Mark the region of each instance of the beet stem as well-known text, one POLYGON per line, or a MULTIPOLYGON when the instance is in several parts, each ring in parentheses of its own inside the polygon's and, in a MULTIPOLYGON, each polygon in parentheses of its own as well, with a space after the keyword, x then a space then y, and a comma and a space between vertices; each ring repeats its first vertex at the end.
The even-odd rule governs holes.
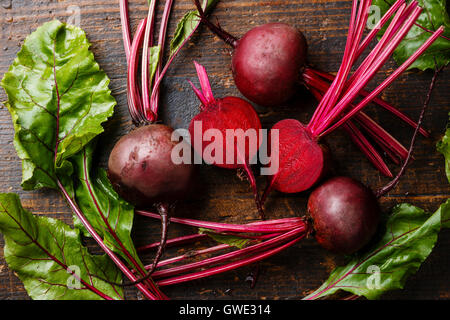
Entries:
MULTIPOLYGON (((386 152, 390 153, 392 151, 402 158, 406 158, 407 154, 407 149, 387 132, 377 123, 372 119, 361 111, 356 115, 356 120, 365 127, 366 131, 371 135, 384 150, 387 148, 392 149, 386 152)), ((320 101, 323 94, 330 87, 327 83, 320 79, 316 79, 314 76, 305 73, 304 77, 309 90, 313 93, 318 101, 320 101)), ((414 123, 416 122, 410 120, 414 123)))
POLYGON ((153 123, 156 119, 156 114, 151 114, 151 109, 149 93, 150 91, 149 87, 151 79, 149 79, 149 49, 153 44, 153 36, 155 16, 156 0, 151 0, 149 7, 147 18, 147 23, 145 29, 145 33, 143 45, 142 59, 141 72, 142 100, 143 112, 146 117, 146 120, 153 123))
POLYGON ((135 125, 139 125, 146 121, 142 116, 142 102, 137 83, 136 75, 138 68, 138 60, 139 48, 142 42, 144 34, 144 30, 146 25, 146 18, 139 23, 130 51, 130 56, 128 69, 127 76, 127 92, 128 106, 130 114, 135 125))
POLYGON ((293 245, 302 239, 307 235, 303 234, 298 237, 283 245, 252 257, 242 260, 234 262, 221 266, 201 271, 194 273, 171 278, 162 280, 157 282, 158 285, 163 286, 167 286, 194 280, 211 276, 242 267, 263 260, 280 252, 293 245))
MULTIPOLYGON (((347 107, 355 98, 357 94, 361 91, 374 76, 391 55, 395 49, 409 31, 413 24, 420 14, 423 8, 416 7, 412 15, 408 18, 403 26, 393 38, 391 42, 387 44, 378 57, 373 57, 374 61, 370 65, 370 69, 355 80, 355 85, 348 89, 341 100, 336 104, 330 112, 312 132, 319 137, 328 133, 339 126, 334 125, 331 129, 325 130, 347 107)), ((379 86, 379 90, 372 91, 370 95, 363 99, 364 104, 361 103, 355 108, 348 113, 353 114, 355 110, 360 110, 375 98, 382 90, 386 88, 386 83, 390 83, 397 78, 400 74, 399 70, 405 71, 401 67, 388 78, 391 81, 382 83, 385 86, 379 86)), ((342 118, 339 123, 339 124, 343 124, 342 118)), ((345 115, 343 119, 349 119, 345 115)))
MULTIPOLYGON (((184 236, 172 239, 168 239, 166 242, 166 247, 168 247, 190 243, 207 238, 208 238, 208 235, 204 234, 194 234, 192 235, 184 236)), ((151 250, 156 249, 160 246, 160 242, 156 242, 151 244, 143 246, 137 248, 137 252, 143 252, 151 250)))
POLYGON ((328 129, 322 134, 320 136, 324 135, 330 132, 338 127, 353 116, 368 104, 374 97, 378 95, 387 87, 402 73, 435 41, 444 30, 444 28, 440 27, 424 44, 395 71, 381 84, 374 90, 353 109, 335 124, 330 128, 328 129))
MULTIPOLYGON (((392 177, 393 176, 386 164, 376 150, 371 144, 365 137, 361 131, 349 120, 343 127, 354 143, 366 156, 371 163, 383 174, 388 177, 392 177)), ((316 96, 316 99, 320 101, 322 99, 322 95, 319 91, 314 88, 310 88, 311 92, 316 96)), ((377 135, 370 130, 367 130, 370 135, 376 136, 377 135)), ((363 112, 359 112, 357 116, 358 116, 363 112)))
MULTIPOLYGON (((162 56, 164 53, 168 22, 173 3, 173 0, 167 0, 165 6, 162 18, 162 22, 160 27, 160 31, 159 35, 158 44, 160 47, 160 53, 156 71, 153 79, 149 79, 150 83, 154 82, 154 79, 157 79, 160 77, 162 65, 162 56)), ((152 93, 151 99, 152 99, 150 104, 152 112, 155 116, 155 121, 157 120, 159 105, 160 86, 153 89, 158 92, 154 95, 152 93)))
POLYGON ((253 172, 248 164, 244 158, 244 169, 250 181, 250 184, 253 191, 254 196, 254 200, 259 214, 261 219, 262 220, 266 220, 265 214, 263 209, 258 190, 255 177, 253 173, 253 172))
POLYGON ((362 132, 349 120, 342 128, 348 133, 350 137, 353 141, 362 151, 378 170, 385 175, 389 177, 393 177, 391 172, 379 154, 366 138, 364 136, 362 132))
POLYGON ((123 40, 125 53, 126 55, 127 61, 129 61, 131 45, 131 39, 129 25, 128 0, 120 0, 119 3, 120 8, 120 12, 122 31, 123 40))
MULTIPOLYGON (((165 65, 160 74, 158 78, 155 78, 151 99, 153 101, 156 97, 159 91, 160 86, 164 77, 174 60, 181 50, 192 37, 192 36, 196 31, 200 24, 200 20, 194 27, 191 32, 177 48, 170 56, 168 61, 165 65)), ((207 5, 208 1, 206 0, 205 1, 205 8, 207 5)))
POLYGON ((162 256, 167 240, 168 227, 170 222, 169 217, 168 219, 169 213, 169 206, 166 204, 159 204, 156 206, 161 218, 161 238, 159 246, 152 265, 151 268, 148 273, 150 276, 156 268, 156 267, 159 261, 162 256))
MULTIPOLYGON (((175 223, 200 228, 209 229, 218 232, 252 233, 269 233, 286 232, 304 225, 304 221, 300 218, 288 218, 275 220, 261 221, 253 223, 250 223, 243 225, 230 224, 214 222, 209 222, 197 220, 171 217, 169 219, 171 223, 175 223)), ((139 215, 155 219, 160 219, 160 215, 142 210, 135 210, 135 213, 139 215)))
POLYGON ((418 133, 424 117, 425 113, 428 108, 431 98, 431 97, 438 75, 443 68, 444 67, 440 67, 442 68, 436 69, 432 79, 424 102, 421 113, 419 118, 417 127, 412 137, 412 138, 407 158, 404 163, 396 177, 389 183, 385 186, 380 189, 375 193, 377 198, 379 198, 386 194, 396 187, 400 179, 404 174, 411 159, 418 133))
POLYGON ((212 32, 215 34, 226 43, 231 46, 231 47, 236 48, 238 41, 238 39, 230 34, 220 27, 220 25, 215 25, 211 22, 208 19, 201 5, 199 0, 194 0, 194 3, 197 9, 201 22, 205 23, 205 24, 210 30, 212 32))
MULTIPOLYGON (((314 75, 317 75, 327 80, 332 81, 334 80, 335 76, 309 67, 304 70, 303 77, 306 86, 317 87, 321 83, 320 91, 325 91, 329 89, 329 84, 318 78, 314 75), (323 89, 324 84, 326 89, 323 89)), ((392 113, 406 123, 412 127, 416 129, 417 123, 405 114, 403 113, 395 107, 379 97, 375 97, 372 102, 392 113)), ((420 132, 425 138, 430 136, 428 131, 422 128, 421 128, 420 132)), ((362 96, 365 97, 371 93, 365 90, 362 90, 358 93, 362 96)))

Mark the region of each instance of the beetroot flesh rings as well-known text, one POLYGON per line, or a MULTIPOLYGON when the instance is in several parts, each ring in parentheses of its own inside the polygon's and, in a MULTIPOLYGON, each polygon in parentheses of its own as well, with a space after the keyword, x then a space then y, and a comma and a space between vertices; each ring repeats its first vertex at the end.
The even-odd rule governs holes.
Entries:
POLYGON ((313 191, 308 200, 308 215, 311 217, 316 239, 321 246, 330 251, 343 254, 352 254, 365 246, 375 233, 379 224, 381 211, 374 193, 368 188, 361 183, 348 177, 336 177, 329 180, 313 191))
POLYGON ((240 168, 244 170, 248 178, 253 191, 256 206, 261 217, 264 221, 265 217, 256 183, 256 180, 250 166, 253 160, 257 160, 257 154, 262 142, 262 138, 260 137, 261 123, 258 115, 250 103, 238 97, 226 97, 222 99, 216 99, 213 94, 206 70, 202 65, 194 62, 201 87, 201 90, 197 89, 194 84, 190 82, 194 91, 201 102, 201 112, 191 120, 189 130, 191 137, 191 141, 195 151, 200 154, 205 162, 222 168, 231 169, 236 169, 240 168), (201 126, 201 131, 196 130, 197 126, 201 126), (208 152, 210 145, 213 145, 212 149, 208 152), (222 141, 215 141, 221 137, 222 141), (221 151, 222 155, 216 153, 221 151))
POLYGON ((177 143, 171 140, 173 129, 167 126, 158 124, 153 124, 136 129, 120 139, 111 152, 108 165, 108 175, 116 191, 126 200, 140 207, 147 207, 159 203, 166 203, 170 204, 185 197, 190 189, 193 172, 193 166, 189 164, 173 164, 171 157, 172 150, 177 143))
POLYGON ((307 128, 299 121, 292 119, 288 119, 278 122, 273 126, 272 130, 279 130, 279 167, 278 172, 269 178, 269 187, 284 193, 297 193, 307 190, 317 183, 328 171, 328 154, 327 149, 319 144, 316 139, 312 137, 307 128))
MULTIPOLYGON (((201 134, 204 136, 206 131, 212 129, 220 130, 223 137, 226 137, 226 131, 241 129, 245 132, 250 129, 256 130, 257 133, 261 128, 261 124, 258 115, 250 104, 244 100, 237 97, 226 97, 222 99, 217 99, 212 103, 207 106, 204 110, 193 118, 190 124, 189 129, 191 136, 192 144, 195 150, 202 155, 205 162, 222 168, 231 169, 237 169, 243 167, 244 163, 248 163, 256 156, 255 152, 251 153, 248 142, 243 150, 239 150, 235 141, 234 146, 234 150, 227 150, 225 140, 223 144, 223 156, 222 161, 218 161, 211 158, 209 154, 203 152, 211 142, 203 140, 201 151, 196 149, 195 139, 197 138, 195 134, 194 127, 196 122, 202 124, 202 130, 201 134), (233 151, 234 157, 232 163, 226 162, 227 154, 233 151), (239 158, 239 154, 245 154, 245 158, 243 157, 239 158)), ((258 148, 261 142, 258 136, 258 148)), ((212 154, 213 158, 217 155, 212 154)))
POLYGON ((277 106, 284 103, 292 97, 295 92, 298 85, 299 74, 306 61, 307 51, 307 45, 306 40, 302 33, 296 29, 284 23, 271 23, 256 27, 247 32, 242 39, 238 41, 233 55, 232 64, 232 70, 236 86, 245 97, 258 104, 264 106, 277 106))

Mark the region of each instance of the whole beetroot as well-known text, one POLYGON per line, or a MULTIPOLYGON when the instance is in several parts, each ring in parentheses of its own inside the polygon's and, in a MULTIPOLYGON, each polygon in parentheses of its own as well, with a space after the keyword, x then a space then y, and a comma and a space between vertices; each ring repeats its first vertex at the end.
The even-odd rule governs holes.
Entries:
POLYGON ((343 254, 351 254, 357 251, 367 244, 375 233, 380 220, 380 209, 376 198, 372 191, 361 183, 348 177, 334 177, 324 183, 312 192, 308 201, 308 214, 312 220, 313 228, 315 232, 315 237, 319 244, 326 249, 333 252, 343 254))
POLYGON ((306 61, 307 51, 307 45, 306 40, 302 33, 295 28, 284 23, 270 23, 253 28, 247 32, 242 39, 238 41, 233 55, 232 64, 232 68, 235 84, 243 95, 250 100, 260 105, 267 106, 276 106, 284 103, 292 97, 298 85, 300 72, 306 61))
POLYGON ((174 164, 171 158, 172 150, 178 142, 171 141, 173 129, 167 126, 159 124, 154 124, 138 128, 120 139, 111 152, 108 164, 108 175, 115 189, 124 199, 137 206, 144 207, 162 203, 170 204, 185 197, 190 189, 193 170, 193 164, 174 164))

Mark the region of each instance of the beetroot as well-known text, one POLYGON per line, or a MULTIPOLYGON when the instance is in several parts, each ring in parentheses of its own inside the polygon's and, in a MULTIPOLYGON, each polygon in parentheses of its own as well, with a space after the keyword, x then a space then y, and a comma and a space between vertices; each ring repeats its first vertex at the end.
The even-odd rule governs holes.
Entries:
POLYGON ((292 119, 288 119, 278 122, 273 126, 272 130, 279 130, 279 167, 278 171, 275 175, 271 176, 269 185, 276 190, 285 193, 297 193, 309 189, 321 178, 327 173, 329 164, 328 161, 328 149, 324 146, 320 145, 311 135, 303 124, 296 120, 292 119))
POLYGON ((300 31, 284 23, 271 23, 256 27, 247 32, 242 39, 237 42, 232 60, 232 67, 235 84, 242 94, 250 100, 260 105, 267 106, 277 106, 284 103, 292 97, 295 92, 298 85, 299 77, 299 72, 306 61, 307 49, 306 39, 300 31))
POLYGON ((326 249, 333 252, 343 254, 350 254, 355 252, 362 248, 372 237, 375 233, 380 219, 380 209, 376 197, 372 191, 359 182, 347 177, 334 177, 324 183, 312 192, 309 198, 307 210, 308 214, 312 220, 312 224, 314 231, 314 235, 319 244, 326 249))
POLYGON ((202 103, 200 113, 192 119, 189 127, 192 143, 196 152, 201 155, 205 162, 222 168, 231 169, 235 169, 242 168, 246 173, 250 181, 258 210, 261 216, 264 217, 260 203, 258 192, 254 175, 250 167, 250 162, 255 157, 261 143, 259 132, 261 128, 259 116, 251 105, 243 99, 236 97, 227 97, 220 99, 215 99, 213 95, 205 68, 194 61, 196 67, 202 90, 198 90, 191 82, 191 84, 196 94, 202 103), (205 139, 207 131, 211 133, 217 132, 223 140, 210 142, 205 139), (214 142, 218 144, 218 148, 210 152, 205 152, 210 144, 214 142), (201 131, 196 130, 196 126, 201 126, 201 131), (232 141, 227 139, 227 136, 234 139, 232 141), (218 152, 222 152, 222 156, 219 155, 218 152), (248 137, 253 135, 254 139, 248 137), (233 136, 228 135, 232 132, 233 136))
POLYGON ((185 197, 190 189, 193 172, 193 166, 189 164, 174 164, 171 159, 172 150, 177 143, 171 140, 173 129, 164 125, 154 124, 138 128, 120 139, 111 152, 108 164, 108 175, 116 191, 126 200, 140 207, 147 207, 159 203, 172 203, 185 197))

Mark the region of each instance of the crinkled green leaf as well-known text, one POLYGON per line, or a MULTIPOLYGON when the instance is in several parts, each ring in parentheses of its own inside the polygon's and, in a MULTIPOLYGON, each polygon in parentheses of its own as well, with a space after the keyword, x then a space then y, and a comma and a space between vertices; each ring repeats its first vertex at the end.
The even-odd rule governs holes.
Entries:
POLYGON ((7 106, 11 114, 15 130, 14 144, 19 156, 23 161, 22 187, 27 190, 45 187, 56 188, 56 171, 63 176, 70 176, 73 169, 67 159, 79 152, 86 144, 103 131, 101 124, 111 116, 116 103, 109 90, 109 79, 96 62, 93 55, 89 50, 90 44, 83 30, 77 27, 64 24, 56 20, 44 24, 27 37, 17 57, 5 75, 1 83, 8 96, 7 106))
MULTIPOLYGON (((200 24, 200 19, 198 16, 198 11, 196 10, 194 11, 190 11, 185 14, 182 19, 178 22, 176 30, 170 44, 170 55, 172 55, 182 46, 183 42, 191 36, 196 30, 200 24)), ((217 4, 219 0, 207 0, 207 6, 205 12, 207 12, 213 8, 217 4)))
MULTIPOLYGON (((118 195, 114 190, 108 178, 105 170, 101 168, 94 170, 92 165, 94 149, 97 141, 93 141, 78 154, 73 157, 72 162, 74 166, 75 172, 74 178, 75 200, 89 222, 103 239, 105 244, 112 250, 122 256, 129 265, 133 266, 131 259, 133 259, 142 266, 136 252, 135 247, 131 238, 131 232, 133 224, 134 211, 134 207, 123 200, 118 195)), ((75 216, 75 225, 87 235, 89 235, 79 220, 75 216)))
POLYGON ((21 280, 31 298, 42 300, 97 300, 103 298, 87 286, 91 287, 114 299, 123 299, 122 289, 111 285, 98 278, 107 279, 117 283, 121 281, 121 273, 107 256, 91 255, 81 243, 79 231, 71 228, 62 222, 48 217, 35 216, 22 208, 18 195, 13 194, 0 194, 0 230, 5 239, 4 256, 11 270, 15 272, 21 280))
POLYGON ((359 296, 364 296, 369 299, 376 299, 389 290, 402 289, 408 277, 416 272, 435 246, 441 226, 448 226, 450 215, 450 200, 448 200, 433 214, 428 214, 421 209, 408 204, 403 204, 396 206, 387 221, 385 232, 377 243, 365 252, 360 253, 350 260, 347 265, 336 268, 322 286, 304 299, 316 299, 331 295, 340 290, 346 291, 359 296))
POLYGON ((442 139, 438 142, 437 146, 437 150, 444 155, 445 161, 445 166, 447 178, 450 183, 450 121, 448 125, 447 124, 447 129, 442 139))
MULTIPOLYGON (((408 69, 418 68, 423 71, 427 69, 434 69, 436 60, 438 68, 447 65, 450 61, 450 42, 447 38, 450 38, 450 20, 446 8, 446 0, 418 0, 419 4, 423 10, 416 23, 428 30, 435 31, 441 26, 445 26, 445 31, 443 34, 447 39, 441 37, 436 40, 408 69)), ((415 25, 411 29, 404 40, 400 44, 394 52, 394 58, 399 65, 404 62, 430 37, 431 33, 415 25)), ((388 10, 395 1, 393 0, 374 0, 372 4, 380 7, 382 16, 388 10)))
POLYGON ((161 46, 154 46, 150 48, 149 53, 149 64, 150 70, 149 68, 150 74, 150 79, 154 79, 155 74, 157 69, 160 57, 161 46))
POLYGON ((206 234, 215 241, 221 244, 228 244, 226 245, 237 247, 238 249, 242 249, 243 248, 248 244, 250 240, 248 239, 243 238, 235 236, 222 234, 215 232, 209 229, 199 228, 199 233, 202 234, 206 234))

